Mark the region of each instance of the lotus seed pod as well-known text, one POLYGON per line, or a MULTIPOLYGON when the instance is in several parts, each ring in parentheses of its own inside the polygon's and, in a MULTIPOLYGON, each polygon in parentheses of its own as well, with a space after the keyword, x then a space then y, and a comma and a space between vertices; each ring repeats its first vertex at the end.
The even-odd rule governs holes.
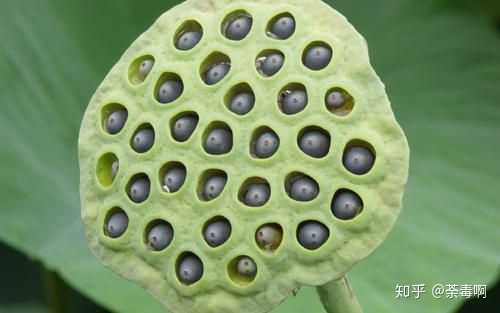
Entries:
POLYGON ((383 84, 370 64, 367 42, 342 15, 320 0, 243 0, 221 1, 188 0, 162 14, 124 53, 99 85, 84 114, 78 141, 79 153, 81 213, 90 249, 100 260, 117 273, 145 288, 172 313, 271 312, 300 286, 320 287, 345 276, 352 267, 371 254, 384 240, 397 219, 407 178, 409 154, 406 138, 396 120, 383 84), (280 51, 285 60, 276 75, 266 76, 256 68, 256 60, 280 51), (217 247, 212 247, 205 236, 205 228, 220 217, 230 221, 231 233, 215 232, 217 247), (122 233, 113 217, 119 207, 126 214, 129 226, 122 233), (275 134, 280 147, 271 149, 266 144, 269 130, 275 134), (251 257, 253 269, 237 268, 242 256, 251 257), (169 183, 170 170, 182 163, 186 173, 174 175, 169 183), (154 60, 153 68, 141 73, 141 63, 145 60, 154 60), (169 221, 172 235, 162 226, 155 221, 169 221), (369 153, 356 151, 355 147, 367 148, 369 153), (199 32, 203 36, 199 39, 188 32, 199 32), (198 117, 196 124, 188 116, 198 117), (305 175, 312 180, 298 180, 305 175))
POLYGON ((168 247, 172 240, 174 235, 172 226, 169 223, 161 221, 163 222, 158 223, 152 227, 147 235, 148 244, 153 250, 158 251, 164 250, 168 247))
POLYGON ((279 138, 273 131, 267 131, 259 135, 255 143, 255 155, 260 158, 266 158, 270 157, 275 154, 278 149, 279 145, 279 138))
POLYGON ((216 247, 221 245, 225 243, 229 239, 231 232, 231 226, 229 222, 225 219, 218 219, 207 224, 204 230, 203 234, 206 241, 211 247, 216 247))
POLYGON ((248 277, 253 277, 256 275, 257 271, 257 267, 255 263, 250 257, 244 256, 239 259, 237 265, 237 271, 240 275, 248 277))
POLYGON ((142 61, 139 66, 139 76, 141 80, 144 80, 152 70, 154 64, 154 60, 150 59, 145 59, 147 60, 142 61))
POLYGON ((186 170, 184 167, 180 166, 176 166, 167 170, 164 177, 163 184, 163 188, 165 191, 173 193, 178 191, 182 186, 183 185, 186 178, 186 170))
POLYGON ((176 47, 181 50, 189 50, 193 48, 198 44, 202 37, 202 33, 201 32, 193 31, 189 31, 184 33, 183 33, 179 38, 177 42, 176 47))
POLYGON ((127 215, 122 211, 120 211, 112 214, 109 219, 106 228, 107 235, 112 238, 117 238, 123 235, 127 229, 128 225, 128 219, 127 215))
POLYGON ((272 53, 262 58, 257 61, 257 66, 260 72, 265 76, 272 76, 278 72, 282 67, 284 62, 284 56, 280 53, 272 53))

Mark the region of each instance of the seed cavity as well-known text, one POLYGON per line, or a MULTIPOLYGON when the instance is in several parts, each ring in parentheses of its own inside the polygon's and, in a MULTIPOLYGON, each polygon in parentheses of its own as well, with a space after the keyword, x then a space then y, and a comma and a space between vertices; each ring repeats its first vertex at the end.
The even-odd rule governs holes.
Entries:
POLYGON ((306 89, 304 85, 299 83, 290 83, 282 89, 278 95, 278 103, 280 111, 288 115, 296 114, 304 110, 308 103, 308 95, 306 89))
POLYGON ((233 146, 233 135, 231 130, 227 124, 223 122, 212 122, 205 131, 203 138, 203 146, 206 152, 213 155, 221 155, 226 154, 230 152, 233 146))
POLYGON ((270 128, 266 126, 262 126, 255 130, 252 136, 250 147, 250 154, 254 157, 262 159, 269 158, 275 154, 279 148, 280 144, 280 140, 278 135, 270 128))
POLYGON ((312 201, 318 196, 319 192, 319 186, 317 182, 311 177, 303 173, 298 172, 294 172, 289 174, 285 180, 285 189, 289 197, 297 201, 303 202, 312 201))
POLYGON ((285 57, 283 53, 277 50, 265 50, 258 55, 256 59, 256 66, 257 70, 262 76, 266 77, 270 77, 274 75, 280 71, 285 61, 285 57))
POLYGON ((269 200, 271 195, 271 191, 269 183, 264 178, 258 177, 253 177, 248 179, 244 182, 240 188, 239 195, 239 200, 246 205, 252 207, 259 207, 265 205, 269 200))
POLYGON ((295 32, 296 26, 296 22, 294 17, 289 13, 282 13, 272 18, 267 27, 267 35, 272 38, 281 40, 285 40, 291 37, 295 32))
POLYGON ((127 193, 129 197, 133 202, 137 203, 141 203, 147 200, 149 196, 150 192, 150 181, 148 176, 144 173, 140 173, 133 176, 127 185, 127 193))
POLYGON ((306 67, 314 71, 318 71, 323 69, 327 67, 331 62, 333 53, 330 45, 324 42, 313 42, 305 49, 302 57, 303 63, 306 67))
POLYGON ((185 285, 190 285, 194 284, 200 280, 203 276, 204 268, 203 264, 201 260, 198 256, 191 252, 183 252, 178 258, 176 262, 176 268, 177 276, 180 282, 185 285))
POLYGON ((224 79, 229 73, 231 68, 231 62, 230 58, 226 55, 222 53, 218 52, 214 52, 205 59, 202 63, 200 67, 200 75, 203 81, 209 86, 214 85, 218 83, 224 79))
POLYGON ((330 134, 325 130, 319 127, 314 126, 310 126, 305 128, 299 132, 298 141, 298 145, 301 150, 306 154, 314 158, 322 158, 326 156, 329 152, 331 144, 330 134))
POLYGON ((283 229, 280 224, 274 223, 270 223, 262 225, 258 228, 255 234, 255 239, 258 245, 261 249, 265 251, 272 252, 279 248, 281 244, 283 236, 283 229))
POLYGON ((184 183, 186 179, 187 171, 185 165, 181 163, 176 161, 172 161, 165 164, 160 170, 160 183, 163 191, 169 193, 175 193, 180 190, 184 183))
POLYGON ((368 173, 372 169, 375 162, 376 156, 374 148, 368 142, 361 140, 353 140, 347 144, 343 154, 343 163, 345 168, 350 172, 356 175, 363 175, 368 173))
POLYGON ((325 98, 325 103, 326 107, 330 112, 340 116, 344 116, 349 114, 353 110, 354 104, 354 100, 352 96, 345 90, 338 87, 336 87, 331 89, 326 93, 325 98))
POLYGON ((155 140, 155 132, 151 124, 148 123, 140 125, 132 137, 130 142, 131 146, 135 152, 140 153, 145 153, 151 149, 154 144, 155 140))
POLYGON ((328 240, 329 236, 329 230, 325 225, 318 221, 311 220, 303 222, 298 226, 297 231, 297 239, 301 246, 309 250, 315 250, 319 248, 328 240))
POLYGON ((342 220, 349 220, 353 219, 362 212, 363 208, 363 202, 358 194, 351 190, 345 189, 341 189, 336 192, 332 200, 331 205, 331 210, 334 216, 342 220))
POLYGON ((227 267, 228 273, 231 280, 235 283, 241 286, 245 286, 248 285, 254 281, 257 275, 258 270, 257 265, 254 260, 254 259, 249 256, 243 255, 237 257, 230 261, 227 267))
POLYGON ((182 80, 180 76, 174 73, 163 73, 157 83, 155 89, 155 97, 157 101, 163 104, 171 103, 177 100, 183 93, 184 89, 184 85, 182 80))
POLYGON ((216 169, 211 169, 204 172, 201 177, 198 188, 198 197, 203 201, 210 201, 216 199, 223 191, 226 185, 228 179, 227 175, 224 171, 216 169))
POLYGON ((129 80, 132 85, 136 85, 140 84, 146 80, 153 68, 155 63, 155 58, 151 55, 145 55, 140 57, 133 61, 129 68, 129 80))
POLYGON ((205 225, 203 229, 203 236, 208 245, 215 248, 224 244, 229 238, 231 234, 231 224, 227 218, 221 216, 217 216, 209 220, 205 225))
POLYGON ((129 219, 126 213, 122 209, 118 207, 114 207, 109 211, 105 220, 104 230, 104 234, 108 237, 116 239, 122 236, 126 232, 129 223, 129 219))
POLYGON ((203 36, 203 30, 201 25, 197 21, 193 20, 188 21, 183 23, 179 28, 176 33, 174 40, 174 44, 176 48, 180 50, 187 51, 193 49, 201 40, 203 36))
POLYGON ((199 115, 195 112, 185 112, 178 114, 175 118, 171 120, 170 131, 171 129, 171 134, 174 139, 179 142, 185 142, 191 137, 195 130, 197 126, 199 121, 199 115))
POLYGON ((243 40, 250 32, 252 27, 253 21, 252 17, 249 13, 245 11, 240 10, 232 13, 227 16, 222 24, 222 32, 226 38, 231 40, 238 41, 243 40))
POLYGON ((169 222, 162 220, 154 220, 146 227, 145 238, 145 243, 151 250, 156 251, 161 251, 166 249, 171 243, 174 237, 174 232, 173 228, 169 222))

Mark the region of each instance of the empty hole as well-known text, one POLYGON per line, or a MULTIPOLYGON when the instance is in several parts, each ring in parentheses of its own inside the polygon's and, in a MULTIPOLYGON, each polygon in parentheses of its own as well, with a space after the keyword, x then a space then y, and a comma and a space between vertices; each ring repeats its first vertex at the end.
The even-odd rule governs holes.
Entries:
POLYGON ((174 193, 179 191, 184 184, 187 176, 187 171, 185 166, 181 163, 176 161, 166 163, 160 170, 160 174, 159 175, 161 187, 164 192, 170 193, 174 193))
POLYGON ((129 81, 133 84, 139 84, 145 81, 148 76, 154 67, 155 61, 154 57, 150 55, 146 55, 140 57, 133 61, 129 68, 129 81))
POLYGON ((144 173, 140 173, 134 175, 129 181, 126 186, 126 191, 130 200, 136 203, 141 203, 147 200, 150 194, 150 180, 148 176, 144 173))
POLYGON ((235 283, 239 285, 244 286, 249 284, 254 281, 258 271, 257 266, 255 262, 252 257, 246 256, 238 256, 229 262, 227 266, 228 274, 231 280, 235 283))
POLYGON ((170 103, 178 99, 182 94, 184 90, 184 85, 182 80, 180 76, 174 73, 167 73, 162 74, 156 84, 154 91, 154 96, 157 101, 163 104, 170 103))
POLYGON ((205 59, 202 63, 199 70, 200 76, 204 82, 208 85, 214 85, 221 81, 230 71, 231 66, 231 62, 230 58, 226 55, 222 53, 218 52, 214 52, 205 59))
POLYGON ((269 77, 274 75, 280 71, 283 66, 285 61, 285 57, 283 53, 277 50, 264 50, 257 56, 256 61, 256 66, 257 70, 262 76, 269 77))
POLYGON ((243 10, 238 10, 233 12, 226 16, 222 24, 221 33, 227 38, 231 40, 238 41, 244 39, 250 32, 252 27, 253 21, 252 16, 247 12, 243 10))
POLYGON ((282 13, 272 18, 268 24, 266 29, 268 30, 266 32, 271 38, 283 40, 290 38, 294 34, 296 27, 296 23, 294 17, 289 13, 282 13))
POLYGON ((146 228, 144 234, 144 242, 148 248, 154 251, 160 251, 164 250, 169 247, 174 237, 174 230, 171 224, 164 220, 158 219, 149 223, 146 228))
POLYGON ((233 86, 225 96, 224 98, 224 102, 227 108, 232 112, 238 115, 244 115, 250 112, 253 108, 255 104, 255 95, 251 87, 246 83, 240 83, 240 84, 233 86))
POLYGON ((266 126, 262 126, 255 130, 252 136, 250 147, 250 153, 253 157, 260 158, 268 158, 274 155, 277 151, 280 145, 280 140, 278 135, 270 128, 266 126))
POLYGON ((286 114, 290 115, 298 113, 304 110, 308 103, 308 95, 306 89, 304 85, 299 83, 290 83, 281 90, 278 95, 278 104, 280 111, 286 114))
POLYGON ((303 173, 298 172, 294 172, 286 176, 285 183, 285 190, 289 197, 297 201, 305 202, 307 201, 311 201, 317 197, 319 193, 319 186, 317 182, 311 177, 303 173))
POLYGON ((197 192, 199 199, 203 201, 208 201, 216 199, 223 192, 227 182, 228 178, 226 172, 218 169, 209 169, 202 174, 199 181, 197 192))
POLYGON ((195 112, 182 112, 174 117, 170 122, 170 129, 172 137, 177 141, 181 142, 185 142, 191 137, 195 130, 198 124, 199 118, 198 114, 195 112))
POLYGON ((123 128, 128 118, 128 111, 123 105, 116 103, 111 103, 104 106, 101 111, 101 124, 106 132, 113 135, 118 134, 123 128))
POLYGON ((202 278, 204 270, 203 262, 201 260, 198 256, 191 252, 184 252, 176 259, 176 269, 177 277, 182 284, 187 285, 191 285, 196 283, 202 278))
POLYGON ((238 196, 239 200, 243 203, 248 206, 254 207, 258 207, 262 206, 266 204, 270 198, 271 194, 271 190, 268 181, 263 178, 257 177, 253 177, 248 179, 244 182, 240 188, 238 196))
POLYGON ((233 136, 232 131, 226 123, 218 121, 211 123, 206 129, 203 135, 203 146, 205 151, 210 154, 215 155, 221 155, 226 154, 230 152, 233 146, 233 136))
POLYGON ((376 158, 376 154, 375 150, 372 145, 365 141, 356 139, 349 142, 346 146, 343 153, 343 163, 345 168, 352 173, 358 175, 362 175, 368 173, 372 168, 375 162, 376 158))
POLYGON ((258 228, 255 234, 255 239, 258 245, 262 250, 272 252, 276 250, 280 245, 282 241, 283 237, 283 229, 280 224, 274 223, 270 223, 262 225, 258 228))
POLYGON ((330 89, 325 96, 325 104, 327 109, 331 112, 337 115, 344 116, 348 114, 353 110, 354 104, 354 100, 352 96, 348 92, 343 89, 339 87, 335 87, 330 89))
POLYGON ((204 238, 208 245, 215 248, 224 244, 230 238, 232 229, 231 228, 231 224, 228 219, 222 216, 218 216, 211 219, 205 223, 202 233, 204 238))
POLYGON ((339 189, 334 195, 331 202, 331 210, 333 215, 337 218, 344 220, 349 220, 354 218, 362 212, 363 208, 363 202, 360 196, 355 192, 351 190, 347 189, 339 189))
POLYGON ((102 156, 98 160, 96 172, 97 172, 97 176, 99 181, 102 186, 106 187, 110 186, 113 182, 118 172, 119 168, 119 162, 115 154, 111 153, 107 153, 102 156))
POLYGON ((199 43, 203 36, 203 31, 202 27, 198 22, 193 20, 188 21, 183 23, 178 29, 174 38, 174 44, 177 49, 186 51, 192 49, 199 43))
POLYGON ((319 248, 328 240, 329 236, 329 229, 322 223, 318 221, 308 220, 310 221, 305 221, 300 224, 297 229, 297 239, 301 246, 308 250, 315 250, 319 248))
POLYGON ((113 207, 115 208, 110 209, 105 218, 103 230, 106 236, 112 238, 119 238, 125 233, 128 228, 129 220, 128 216, 125 211, 118 207, 113 207))
POLYGON ((140 125, 134 133, 130 141, 130 144, 133 150, 138 153, 144 153, 148 151, 153 147, 155 140, 155 133, 154 129, 151 124, 147 123, 140 125))
POLYGON ((329 152, 331 144, 331 139, 329 133, 325 130, 319 127, 315 126, 310 126, 301 130, 299 133, 297 142, 300 149, 306 154, 314 158, 322 158, 326 156, 329 152))
POLYGON ((321 70, 327 67, 331 61, 333 53, 330 45, 324 42, 318 41, 312 43, 307 46, 303 53, 302 60, 304 65, 308 68, 315 71, 321 70))

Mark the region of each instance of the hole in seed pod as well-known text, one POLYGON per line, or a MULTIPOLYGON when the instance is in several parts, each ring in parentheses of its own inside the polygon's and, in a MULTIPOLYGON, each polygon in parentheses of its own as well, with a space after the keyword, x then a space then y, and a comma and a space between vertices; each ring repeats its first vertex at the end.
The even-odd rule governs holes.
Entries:
POLYGON ((123 128, 128 118, 128 111, 123 105, 115 103, 111 103, 106 105, 102 108, 101 115, 101 125, 103 125, 103 129, 109 134, 114 135, 119 133, 123 128))
POLYGON ((141 203, 146 201, 149 196, 150 192, 150 179, 145 173, 140 173, 133 176, 129 181, 126 187, 127 194, 132 201, 136 203, 141 203))
POLYGON ((354 104, 354 100, 352 96, 348 92, 341 88, 337 87, 329 89, 325 96, 325 104, 327 109, 331 112, 337 115, 344 116, 348 114, 353 110, 354 104))
POLYGON ((257 70, 261 75, 265 77, 269 77, 274 75, 280 71, 283 66, 285 61, 285 57, 283 53, 277 50, 265 50, 258 55, 256 59, 256 66, 257 70))
POLYGON ((372 168, 375 162, 376 154, 373 146, 366 142, 361 140, 356 139, 349 142, 346 146, 344 150, 343 157, 343 163, 345 168, 350 172, 357 175, 362 175, 368 173, 372 168))
POLYGON ((197 21, 193 20, 190 20, 183 23, 178 29, 174 38, 174 44, 177 49, 185 51, 193 49, 201 40, 203 36, 203 30, 201 25, 197 21))
POLYGON ((107 187, 112 184, 118 172, 119 168, 119 162, 115 154, 111 153, 107 153, 100 157, 97 163, 97 167, 96 171, 98 180, 103 187, 107 187))
POLYGON ((170 123, 170 128, 172 137, 177 141, 184 142, 188 140, 194 132, 198 124, 199 118, 198 114, 195 112, 184 112, 179 114, 172 119, 170 123))
POLYGON ((250 112, 253 108, 255 104, 255 95, 251 87, 246 83, 241 83, 231 88, 224 98, 224 102, 227 108, 232 112, 238 115, 244 115, 250 112))
POLYGON ((363 208, 363 202, 359 195, 352 190, 344 189, 340 189, 335 193, 331 203, 331 210, 334 216, 340 219, 345 220, 349 220, 354 218, 362 212, 363 208))
POLYGON ((162 220, 158 219, 150 222, 146 228, 144 235, 144 241, 148 248, 154 251, 160 251, 164 250, 169 247, 174 237, 174 232, 173 228, 169 222, 162 220))
POLYGON ((136 85, 144 82, 152 70, 155 63, 154 57, 150 55, 146 55, 140 57, 133 61, 129 68, 129 79, 130 83, 136 85))
POLYGON ((305 202, 307 201, 311 201, 317 197, 319 193, 319 186, 317 182, 311 177, 303 173, 297 172, 293 172, 286 177, 285 182, 285 189, 289 197, 297 201, 305 202))
POLYGON ((331 46, 324 42, 317 41, 312 43, 307 46, 303 53, 302 61, 305 66, 310 69, 316 71, 321 70, 327 67, 331 61, 333 53, 331 46))
POLYGON ((308 220, 310 221, 305 221, 300 224, 297 229, 297 239, 301 246, 309 250, 315 250, 319 248, 328 240, 329 236, 329 229, 325 225, 318 221, 308 220))
POLYGON ((288 115, 296 114, 304 110, 308 103, 308 95, 306 89, 303 84, 297 83, 290 83, 282 89, 278 95, 278 104, 280 111, 288 115))
POLYGON ((313 126, 309 126, 300 131, 298 137, 298 145, 301 150, 306 154, 314 158, 321 158, 325 157, 328 153, 330 149, 331 143, 331 139, 329 133, 325 130, 319 127, 313 126))
POLYGON ((108 212, 105 218, 103 231, 106 236, 112 238, 118 238, 122 236, 126 232, 129 223, 129 219, 125 211, 118 207, 114 207, 108 212))
POLYGON ((269 200, 271 195, 271 191, 269 183, 263 178, 257 177, 253 177, 248 179, 244 182, 240 188, 238 197, 241 202, 248 206, 253 207, 259 207, 265 205, 269 200))
POLYGON ((172 73, 163 73, 160 77, 155 87, 154 92, 154 96, 157 101, 163 104, 170 103, 178 99, 182 94, 184 90, 183 82, 179 75, 172 73))
POLYGON ((276 153, 278 149, 280 144, 280 140, 278 135, 270 128, 266 126, 262 126, 255 130, 252 136, 250 147, 250 154, 254 157, 263 159, 268 158, 272 156, 276 153))
POLYGON ((205 201, 210 201, 217 198, 223 191, 226 185, 227 181, 227 175, 224 171, 217 169, 209 169, 202 174, 199 181, 197 193, 200 200, 205 201))
POLYGON ((280 245, 282 241, 283 235, 283 229, 280 224, 274 223, 270 223, 262 225, 258 228, 255 234, 255 239, 258 245, 262 250, 271 252, 276 250, 280 245))
POLYGON ((151 124, 145 123, 138 127, 131 139, 130 144, 133 150, 138 153, 144 153, 150 150, 154 144, 155 140, 155 132, 151 124))
POLYGON ((238 10, 229 14, 223 21, 221 31, 223 35, 227 38, 231 40, 238 41, 244 39, 250 32, 252 27, 253 21, 252 16, 247 12, 243 10, 238 10))
POLYGON ((226 55, 219 52, 214 52, 206 58, 203 62, 200 67, 200 75, 203 81, 208 85, 214 85, 221 81, 225 77, 227 76, 230 71, 231 67, 231 62, 230 58, 226 55))
POLYGON ((251 257, 247 256, 238 256, 229 262, 227 268, 230 279, 236 284, 244 286, 249 284, 254 281, 258 271, 257 266, 255 262, 251 257))
POLYGON ((284 40, 290 38, 294 34, 296 27, 296 22, 293 16, 289 13, 281 13, 270 20, 267 26, 267 35, 272 38, 277 39, 284 40))
POLYGON ((203 236, 208 245, 212 247, 216 247, 220 246, 226 242, 229 238, 231 234, 231 225, 228 219, 222 216, 218 216, 213 218, 206 222, 203 228, 203 236))
POLYGON ((165 164, 160 170, 160 182, 162 190, 168 193, 174 193, 180 190, 181 187, 183 186, 186 179, 187 173, 186 167, 180 162, 173 161, 165 164))
POLYGON ((177 258, 176 265, 176 269, 177 277, 182 284, 189 285, 195 284, 197 282, 202 278, 204 270, 203 264, 201 260, 198 256, 191 252, 184 252, 177 258))
POLYGON ((217 121, 218 122, 213 122, 208 126, 203 135, 203 146, 205 151, 210 154, 215 155, 221 155, 226 154, 230 152, 233 146, 233 136, 232 131, 226 123, 217 121))

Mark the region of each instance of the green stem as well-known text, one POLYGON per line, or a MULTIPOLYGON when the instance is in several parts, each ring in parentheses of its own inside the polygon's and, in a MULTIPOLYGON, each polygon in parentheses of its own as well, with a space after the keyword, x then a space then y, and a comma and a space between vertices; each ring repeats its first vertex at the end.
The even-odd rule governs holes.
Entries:
POLYGON ((322 286, 317 286, 317 291, 325 309, 327 313, 362 313, 362 309, 348 281, 346 276, 345 276, 337 280, 332 281, 322 286))
POLYGON ((51 313, 63 313, 67 312, 67 304, 66 300, 67 296, 67 290, 64 283, 61 279, 58 274, 45 268, 41 271, 43 271, 43 278, 45 289, 46 298, 47 304, 51 313))

